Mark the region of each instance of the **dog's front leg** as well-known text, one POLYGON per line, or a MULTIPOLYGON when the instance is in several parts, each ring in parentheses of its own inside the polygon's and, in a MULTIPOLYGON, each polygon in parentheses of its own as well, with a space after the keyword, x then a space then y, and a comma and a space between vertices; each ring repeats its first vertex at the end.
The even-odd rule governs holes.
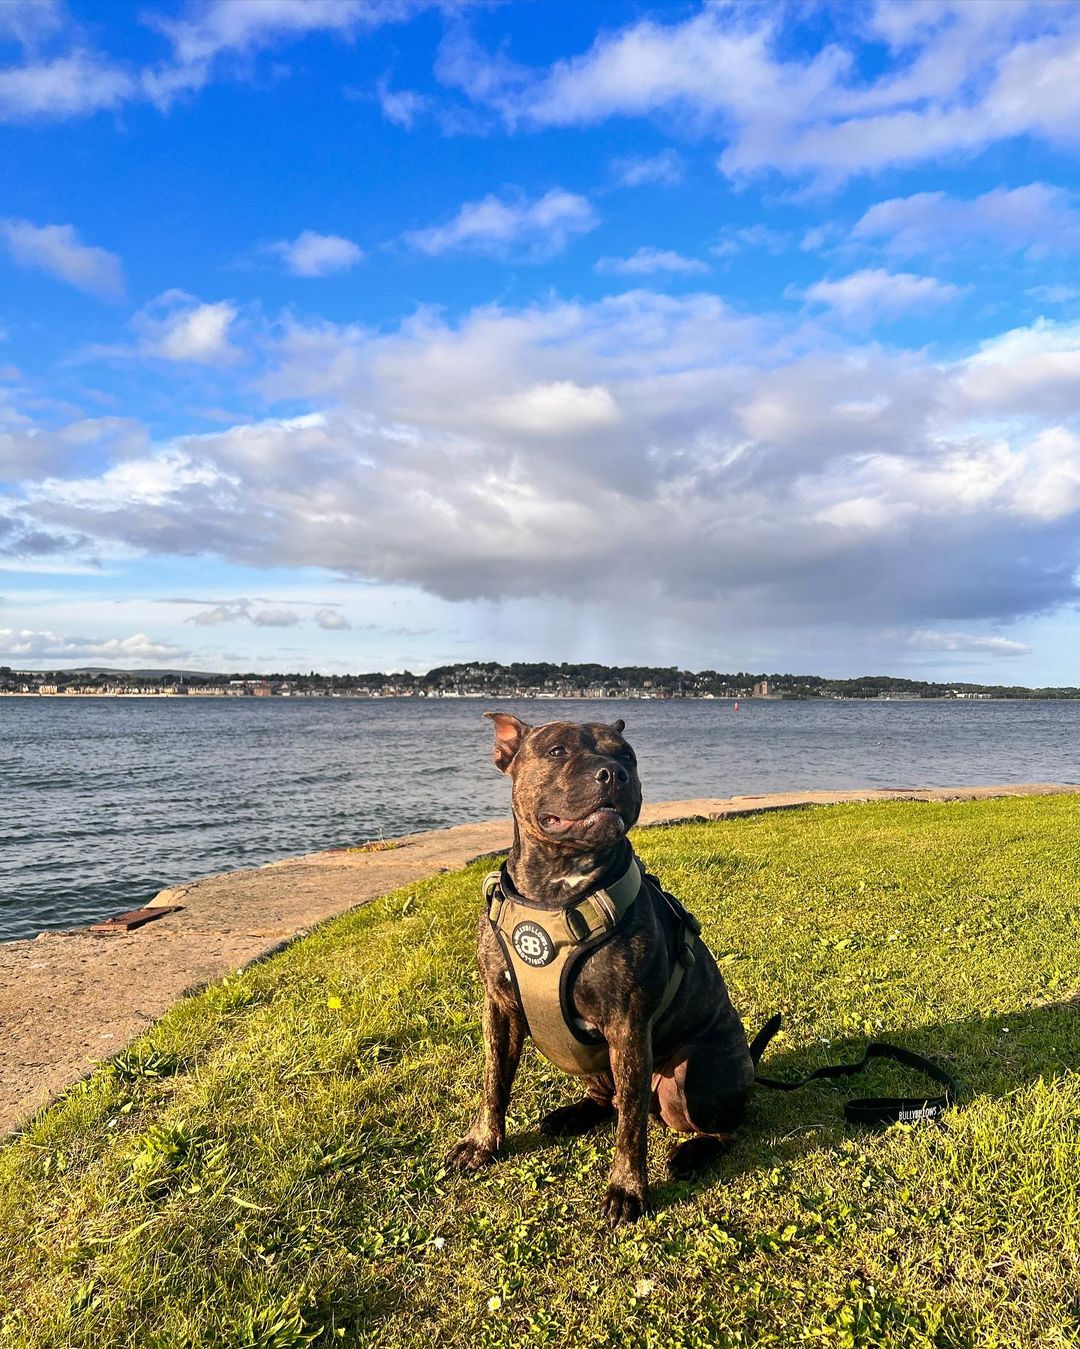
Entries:
POLYGON ((614 1101, 617 1112, 617 1124, 613 1164, 601 1210, 613 1226, 635 1220, 647 1211, 647 1137, 652 1067, 651 1033, 648 1018, 639 1015, 627 1019, 609 1039, 609 1055, 615 1087, 614 1101))
POLYGON ((521 1055, 525 1029, 523 1019, 515 1009, 507 1009, 488 995, 485 999, 483 1018, 485 1061, 485 1077, 483 1102, 477 1119, 469 1133, 452 1147, 446 1157, 447 1164, 461 1169, 474 1170, 492 1162, 503 1144, 505 1136, 505 1118, 513 1082, 521 1055))

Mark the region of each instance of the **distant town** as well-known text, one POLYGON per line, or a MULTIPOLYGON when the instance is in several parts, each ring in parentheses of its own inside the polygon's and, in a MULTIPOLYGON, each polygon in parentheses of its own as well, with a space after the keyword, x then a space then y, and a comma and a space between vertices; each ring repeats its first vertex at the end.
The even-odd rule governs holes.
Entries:
POLYGON ((244 673, 221 674, 172 670, 122 671, 97 667, 50 671, 23 671, 0 665, 0 696, 75 697, 300 698, 357 698, 668 699, 847 699, 900 700, 941 699, 1080 699, 1079 687, 1034 688, 963 683, 937 683, 890 676, 862 676, 845 680, 806 675, 681 670, 676 667, 610 667, 598 664, 473 662, 439 667, 422 674, 377 672, 351 675, 244 673))

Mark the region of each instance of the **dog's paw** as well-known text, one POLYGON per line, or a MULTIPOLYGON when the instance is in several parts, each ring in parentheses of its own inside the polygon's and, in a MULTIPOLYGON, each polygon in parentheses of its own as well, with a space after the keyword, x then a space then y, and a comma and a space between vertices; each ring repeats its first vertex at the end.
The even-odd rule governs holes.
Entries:
POLYGON ((496 1154, 494 1150, 470 1138, 465 1138, 460 1140, 449 1150, 444 1159, 445 1164, 453 1168, 469 1171, 476 1171, 494 1162, 496 1154))
POLYGON ((697 1135, 681 1143, 672 1149, 667 1158, 667 1172, 673 1180, 685 1180, 709 1167, 733 1147, 733 1138, 729 1135, 697 1135))
POLYGON ((648 1211, 648 1205, 644 1195, 615 1184, 609 1184, 601 1206, 601 1211, 612 1227, 636 1221, 648 1211))
POLYGON ((612 1106, 599 1103, 589 1097, 585 1097, 575 1103, 553 1110, 542 1118, 539 1125, 539 1132, 544 1135, 560 1137, 578 1136, 585 1133, 612 1118, 616 1112, 612 1106))

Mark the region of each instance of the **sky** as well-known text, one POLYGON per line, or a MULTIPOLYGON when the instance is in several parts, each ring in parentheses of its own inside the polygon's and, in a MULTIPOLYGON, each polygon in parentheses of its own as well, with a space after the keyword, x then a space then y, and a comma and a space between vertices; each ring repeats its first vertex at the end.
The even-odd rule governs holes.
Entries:
POLYGON ((556 660, 1039 684, 1080 684, 1080 5, 1068 3, 585 3, 386 0, 0 0, 0 665, 335 672, 426 668, 465 660, 556 660))

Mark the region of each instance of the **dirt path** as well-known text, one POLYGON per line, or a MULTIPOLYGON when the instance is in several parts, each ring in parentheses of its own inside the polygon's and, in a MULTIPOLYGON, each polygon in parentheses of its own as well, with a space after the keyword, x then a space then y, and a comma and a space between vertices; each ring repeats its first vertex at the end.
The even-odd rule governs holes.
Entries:
MULTIPOLYGON (((402 837, 393 848, 375 852, 336 850, 307 855, 257 868, 223 873, 160 892, 152 905, 183 904, 183 908, 129 934, 49 933, 32 940, 0 944, 0 1135, 6 1133, 92 1069, 94 1062, 111 1057, 187 992, 239 968, 309 930, 315 924, 416 879, 463 866, 481 854, 507 849, 512 839, 510 820, 498 820, 402 837)), ((646 805, 640 823, 655 824, 696 818, 717 818, 802 805, 892 799, 951 800, 1080 792, 1079 785, 1028 784, 1013 786, 839 792, 799 792, 720 799, 697 799, 646 805)))

